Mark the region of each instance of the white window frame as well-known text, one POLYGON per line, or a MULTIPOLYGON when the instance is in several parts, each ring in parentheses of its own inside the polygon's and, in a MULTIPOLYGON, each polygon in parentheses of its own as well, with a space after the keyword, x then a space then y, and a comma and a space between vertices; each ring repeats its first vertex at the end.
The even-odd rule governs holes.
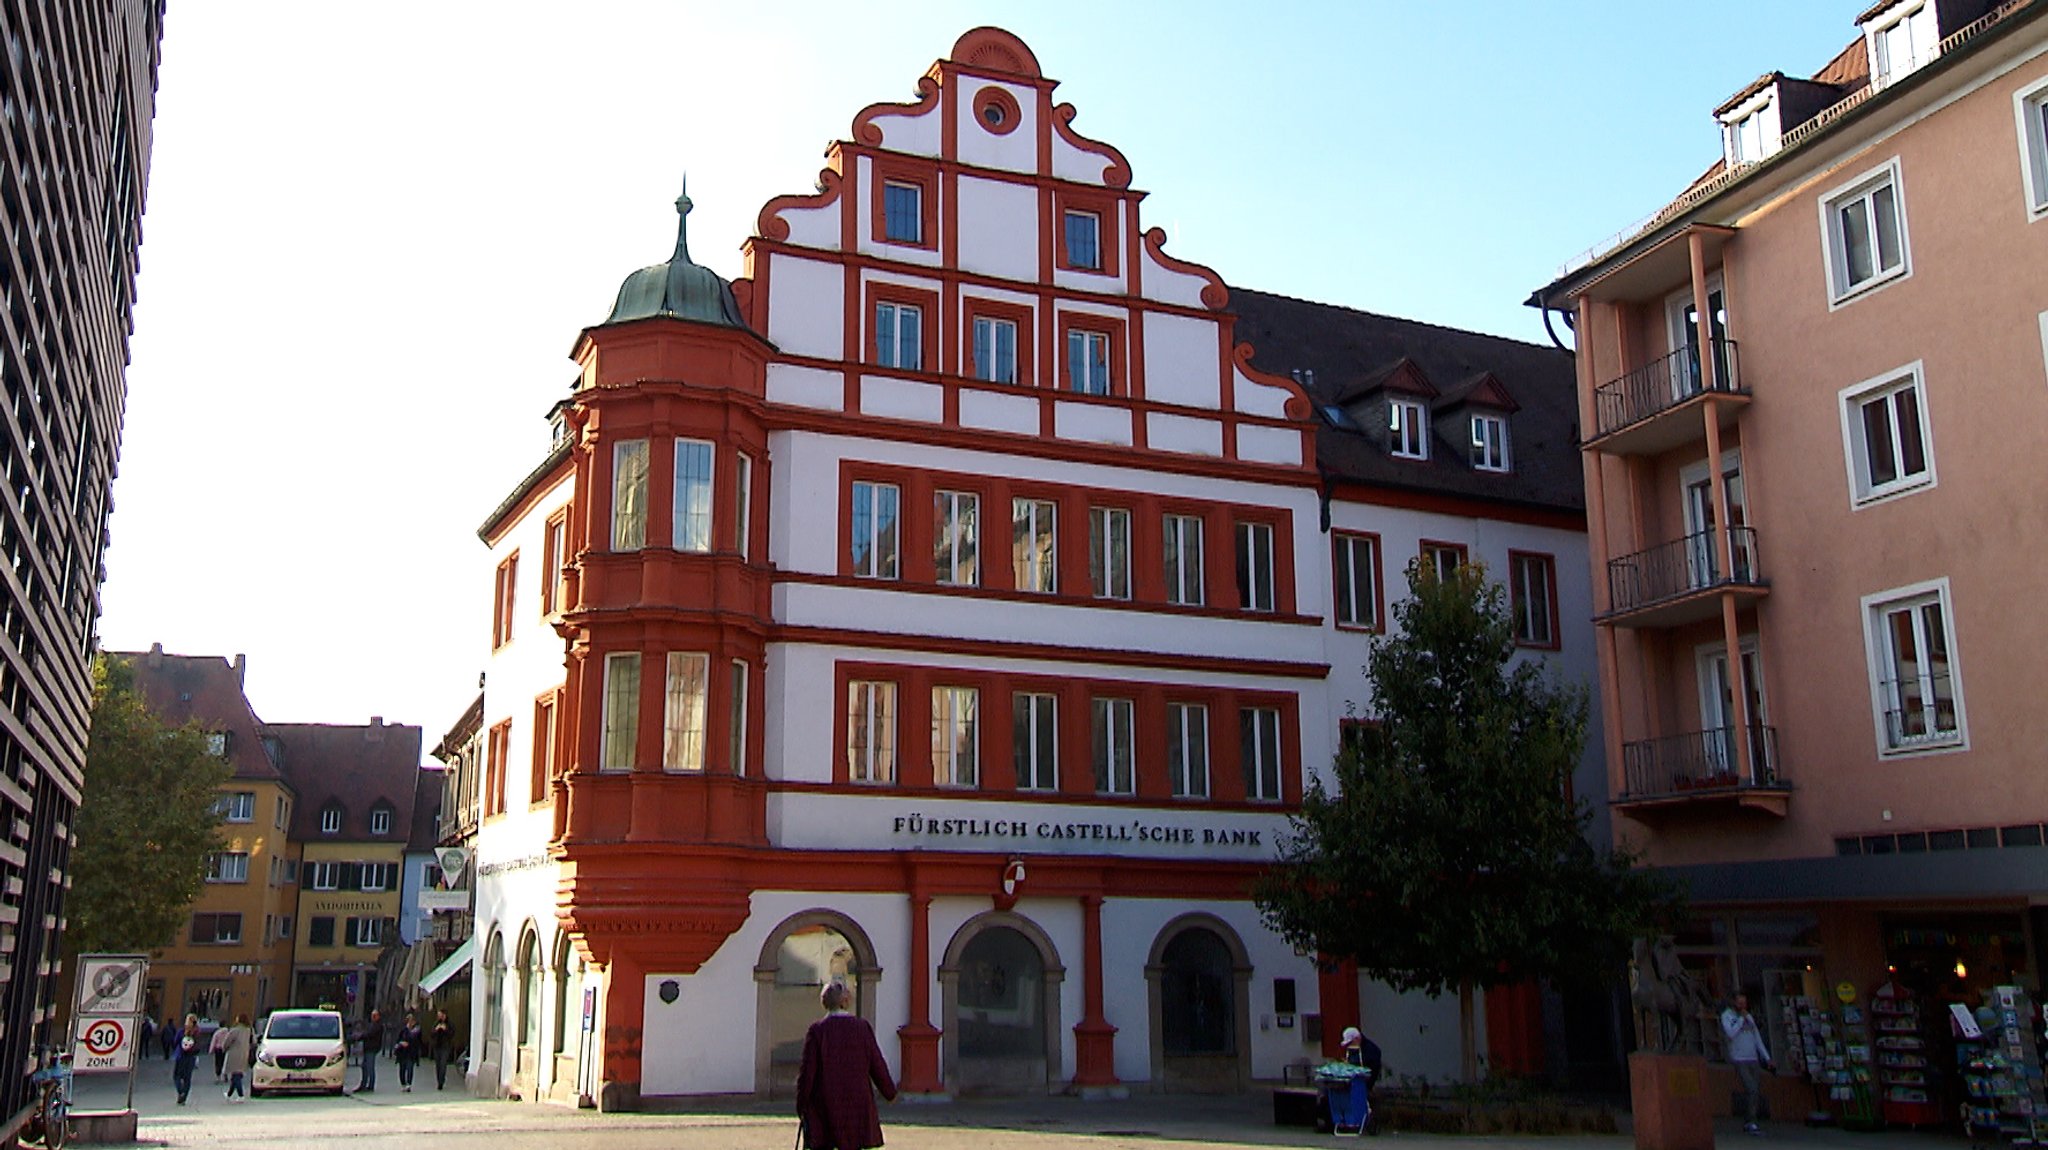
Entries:
POLYGON ((1912 264, 1907 207, 1899 158, 1895 156, 1884 163, 1862 173, 1819 197, 1818 206, 1831 311, 1912 276, 1912 264), (1870 200, 1871 253, 1873 272, 1868 278, 1850 284, 1846 238, 1840 225, 1841 209, 1860 200, 1870 200), (1899 261, 1897 266, 1888 270, 1878 264, 1881 254, 1873 196, 1884 186, 1891 187, 1898 233, 1899 261))
POLYGON ((979 585, 979 497, 977 493, 940 489, 934 491, 934 553, 936 580, 941 585, 970 587, 979 585))
POLYGON ((1098 697, 1091 700, 1091 753, 1096 793, 1106 795, 1135 795, 1136 789, 1135 746, 1135 701, 1127 698, 1098 697))
POLYGON ((1275 530, 1271 524, 1244 520, 1235 525, 1235 540, 1241 608, 1248 612, 1269 614, 1278 611, 1275 530))
POLYGON ((209 883, 246 883, 248 879, 249 854, 245 852, 209 852, 207 856, 207 873, 205 881, 209 883))
POLYGON ((348 945, 354 947, 374 947, 382 945, 383 919, 378 916, 363 916, 350 919, 353 927, 349 933, 348 945))
POLYGON ((1089 511, 1091 589, 1095 598, 1128 601, 1132 593, 1131 538, 1132 515, 1129 509, 1117 507, 1091 507, 1089 511))
POLYGON ((673 475, 674 485, 671 542, 672 550, 695 553, 708 553, 713 550, 716 450, 712 442, 692 439, 677 439, 674 443, 673 475))
POLYGON ((1251 752, 1242 758, 1247 800, 1261 802, 1279 802, 1284 796, 1284 732, 1279 709, 1271 707, 1247 707, 1241 709, 1241 742, 1251 752), (1245 740, 1246 726, 1251 737, 1245 740))
POLYGON ((1197 703, 1170 702, 1167 706, 1167 760, 1170 794, 1179 799, 1206 799, 1210 797, 1209 726, 1208 706, 1197 703))
POLYGON ((753 471, 753 458, 745 452, 736 452, 735 510, 736 550, 742 561, 750 559, 753 471))
POLYGON ((1473 414, 1470 418, 1471 444, 1471 464, 1475 470, 1504 473, 1512 469, 1510 452, 1509 427, 1506 416, 1486 414, 1473 414))
POLYGON ((1380 542, 1377 536, 1338 531, 1332 531, 1332 566, 1336 623, 1339 628, 1379 631, 1380 542), (1348 580, 1338 575, 1338 556, 1340 547, 1346 555, 1350 576, 1348 580), (1365 553, 1363 586, 1360 579, 1360 549, 1365 553))
POLYGON ((1070 390, 1074 393, 1097 396, 1107 396, 1112 392, 1110 361, 1111 345, 1108 333, 1082 328, 1069 328, 1067 338, 1067 353, 1070 390))
POLYGON ((1020 692, 1013 693, 1013 760, 1018 750, 1023 751, 1024 763, 1016 763, 1016 785, 1020 791, 1058 792, 1059 786, 1058 747, 1058 695, 1048 692, 1020 692), (1043 742, 1038 738, 1041 707, 1050 717, 1051 737, 1043 742), (1016 742, 1018 730, 1028 732, 1022 745, 1016 742), (1019 723, 1016 718, 1021 703, 1025 718, 1019 723))
POLYGON ((1868 24, 1865 28, 1871 86, 1881 91, 1931 62, 1938 56, 1941 36, 1932 0, 1922 3, 1901 5, 1902 10, 1894 18, 1868 24), (1903 67, 1894 67, 1885 38, 1887 34, 1903 26, 1912 40, 1910 57, 1903 67))
POLYGON ((390 808, 379 807, 371 811, 369 821, 369 834, 374 835, 390 834, 392 819, 392 812, 390 808))
POLYGON ((1425 460, 1429 459, 1429 418, 1427 406, 1416 400, 1395 398, 1389 401, 1390 453, 1399 458, 1425 460))
POLYGON ((1167 600, 1171 604, 1186 606, 1201 606, 1205 604, 1204 555, 1204 520, 1199 515, 1168 513, 1162 517, 1162 528, 1167 600), (1190 554, 1193 558, 1192 564, 1184 562, 1190 554))
POLYGON ((642 658, 640 652, 609 652, 604 659, 604 695, 600 755, 600 771, 630 771, 634 767, 640 717, 639 697, 642 680, 642 658), (627 667, 631 667, 631 683, 625 682, 627 667))
POLYGON ((2017 90, 2013 99, 2026 212, 2030 223, 2048 218, 2048 77, 2017 90))
POLYGON ((934 686, 931 695, 931 758, 934 784, 942 787, 977 788, 980 784, 979 759, 979 689, 970 687, 934 686))
MULTIPOLYGON (((1875 744, 1881 760, 1960 752, 1970 748, 1960 653, 1949 578, 1943 577, 1863 596, 1861 600, 1872 700, 1875 744), (1956 727, 1951 731, 1892 742, 1887 715, 1896 708, 1886 685, 1893 677, 1894 666, 1887 617, 1892 611, 1920 608, 1937 603, 1948 652, 1948 674, 1956 727)), ((1916 631, 1922 644, 1925 635, 1916 631)), ((1931 677, 1920 680, 1924 687, 1931 677)))
POLYGON ((332 835, 339 834, 342 826, 342 813, 340 808, 331 806, 321 810, 319 828, 322 835, 332 835))
POLYGON ((854 782, 869 784, 891 784, 897 777, 897 750, 896 727, 899 720, 896 683, 884 680, 853 680, 848 683, 847 722, 844 747, 849 779, 854 782), (864 736, 857 744, 856 733, 864 736))
POLYGON ((671 651, 665 657, 663 768, 672 772, 701 773, 706 766, 710 656, 703 652, 671 651))
POLYGON ((1014 586, 1018 591, 1042 594, 1056 594, 1058 587, 1058 506, 1054 500, 1020 497, 1013 497, 1011 522, 1013 547, 1012 563, 1014 586))
POLYGON ((973 318, 971 353, 974 378, 981 381, 1015 385, 1020 381, 1020 356, 1018 324, 1013 319, 982 315, 973 318), (1006 360, 1000 356, 1001 346, 1000 334, 1006 328, 1008 333, 1009 354, 1006 360), (985 347, 987 351, 986 364, 982 353, 985 347))
POLYGON ((367 862, 360 864, 358 888, 363 892, 381 892, 391 889, 392 881, 396 876, 392 873, 393 863, 367 862))
POLYGON ((876 362, 878 366, 908 371, 926 370, 922 360, 924 314, 921 306, 890 300, 878 300, 873 320, 876 326, 876 362), (913 320, 910 331, 906 333, 904 321, 906 317, 913 320), (886 340, 883 323, 885 312, 888 318, 886 340))
POLYGON ((206 748, 207 754, 214 757, 225 757, 228 745, 228 734, 224 731, 212 731, 205 734, 206 748))
POLYGON ((642 438, 614 442, 610 548, 616 552, 641 550, 646 546, 650 473, 649 440, 642 438))
POLYGON ((222 820, 231 823, 249 823, 254 821, 254 792, 240 791, 223 794, 216 802, 215 807, 222 820))
POLYGON ((1548 650, 1560 647, 1561 641, 1555 607, 1557 603, 1557 564, 1554 555, 1530 552, 1511 554, 1509 562, 1510 590, 1510 608, 1514 626, 1514 639, 1517 646, 1548 650), (1532 585, 1527 573, 1533 570, 1543 571, 1546 575, 1540 584, 1532 585), (1533 625, 1540 610, 1544 634, 1534 634, 1533 625), (1524 604, 1537 605, 1534 609, 1525 613, 1524 604), (1525 634, 1525 622, 1532 625, 1525 634))
POLYGON ((900 573, 901 491, 899 485, 857 479, 852 484, 848 507, 852 522, 848 525, 853 551, 851 562, 853 575, 858 578, 896 580, 900 573), (859 510, 863 488, 867 490, 868 522, 863 530, 859 510), (885 526, 882 504, 886 502, 889 508, 885 526))
MULTIPOLYGON (((1851 509, 1859 509, 1936 486, 1937 480, 1934 449, 1922 360, 1843 388, 1837 396, 1851 509), (1908 391, 1914 392, 1924 472, 1875 485, 1869 482, 1869 452, 1862 413, 1864 405, 1908 391)), ((1895 402, 1888 402, 1886 426, 1892 433, 1892 448, 1895 465, 1903 467, 1903 455, 1895 402)))
POLYGON ((310 873, 307 883, 307 888, 314 891, 334 891, 339 889, 343 865, 339 862, 329 861, 316 861, 305 864, 310 873))

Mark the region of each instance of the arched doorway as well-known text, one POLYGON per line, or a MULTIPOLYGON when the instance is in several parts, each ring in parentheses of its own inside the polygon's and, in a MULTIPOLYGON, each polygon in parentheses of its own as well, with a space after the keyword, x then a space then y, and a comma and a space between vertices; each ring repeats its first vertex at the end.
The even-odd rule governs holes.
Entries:
POLYGON ((552 1023, 550 1096, 559 1099, 573 1099, 580 1093, 578 1069, 581 1055, 582 1019, 581 1000, 584 980, 583 961, 576 953, 568 933, 564 931, 558 934, 551 964, 551 973, 554 983, 554 1005, 552 1023))
POLYGON ((757 984, 756 1093, 780 1097, 793 1097, 804 1037, 811 1023, 821 1016, 820 993, 827 982, 841 982, 852 991, 851 1012, 873 1024, 873 991, 882 973, 866 933, 848 917, 832 911, 811 910, 789 917, 768 933, 754 971, 757 984))
POLYGON ((522 1095, 531 1099, 537 1086, 544 989, 541 946, 536 928, 530 922, 522 933, 517 952, 517 992, 516 1037, 518 1057, 514 1066, 514 1081, 523 1087, 522 1095))
MULTIPOLYGON (((503 1009, 506 969, 502 932, 493 930, 486 947, 483 968, 485 989, 483 1049, 479 1070, 489 1067, 488 1088, 494 1095, 500 1086, 496 1075, 504 1064, 503 1047, 503 1009)), ((479 1073, 479 1082, 485 1081, 485 1074, 479 1073)))
POLYGON ((1146 969, 1149 1002, 1152 1078, 1156 1089, 1207 1092, 1234 1092, 1248 1087, 1250 1080, 1249 982, 1253 970, 1237 933, 1214 915, 1195 913, 1174 918, 1156 937, 1146 969))
POLYGON ((1059 996, 1064 970, 1049 937, 1034 922, 1013 913, 991 912, 972 919, 955 934, 938 973, 941 980, 946 1037, 943 1047, 947 1083, 957 1093, 1039 1091, 1063 1082, 1059 996))

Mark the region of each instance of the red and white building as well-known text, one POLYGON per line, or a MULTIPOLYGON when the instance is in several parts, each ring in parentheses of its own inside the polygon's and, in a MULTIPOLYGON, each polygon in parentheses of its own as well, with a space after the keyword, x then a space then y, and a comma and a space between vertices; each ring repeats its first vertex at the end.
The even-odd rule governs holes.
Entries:
MULTIPOLYGON (((1413 556, 1471 557, 1513 577, 1530 645, 1578 682, 1592 678, 1570 361, 1545 349, 1249 292, 1238 304, 1216 273, 1166 254, 1116 149, 1080 136, 1024 43, 989 27, 968 32, 920 83, 917 103, 869 106, 831 152, 817 192, 771 200, 731 285, 677 253, 627 278, 611 315, 577 337, 575 390, 553 413, 554 449, 481 527, 496 575, 477 850, 474 1086, 628 1108, 647 1095, 787 1092, 822 981, 845 979, 908 1092, 1236 1088, 1322 1054, 1362 1009, 1400 1071, 1443 1074, 1456 1065, 1455 1004, 1409 1002, 1304 957, 1262 927, 1247 885, 1364 694, 1358 669, 1413 556), (1288 362, 1241 341, 1240 312, 1288 362)), ((1533 1058, 1536 999, 1503 994, 1491 1007, 1496 1057, 1533 1058)))

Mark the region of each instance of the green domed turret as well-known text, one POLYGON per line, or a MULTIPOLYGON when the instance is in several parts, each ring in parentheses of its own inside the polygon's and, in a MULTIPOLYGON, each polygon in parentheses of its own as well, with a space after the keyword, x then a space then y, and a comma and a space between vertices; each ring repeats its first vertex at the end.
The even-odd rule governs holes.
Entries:
POLYGON ((686 191, 675 201, 679 212, 678 237, 671 260, 635 271, 623 282, 606 325, 662 316, 713 325, 747 328, 728 283, 710 270, 694 263, 687 252, 687 216, 693 206, 686 191))

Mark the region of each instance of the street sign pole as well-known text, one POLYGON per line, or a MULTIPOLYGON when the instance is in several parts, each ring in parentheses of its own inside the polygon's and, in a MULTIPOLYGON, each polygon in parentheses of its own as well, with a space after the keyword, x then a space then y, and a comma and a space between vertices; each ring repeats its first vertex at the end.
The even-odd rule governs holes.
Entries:
POLYGON ((138 1064, 136 1048, 140 1040, 140 1020, 143 1014, 148 958, 142 955, 91 954, 79 956, 73 1016, 72 1073, 126 1073, 125 1110, 132 1112, 138 1064))

